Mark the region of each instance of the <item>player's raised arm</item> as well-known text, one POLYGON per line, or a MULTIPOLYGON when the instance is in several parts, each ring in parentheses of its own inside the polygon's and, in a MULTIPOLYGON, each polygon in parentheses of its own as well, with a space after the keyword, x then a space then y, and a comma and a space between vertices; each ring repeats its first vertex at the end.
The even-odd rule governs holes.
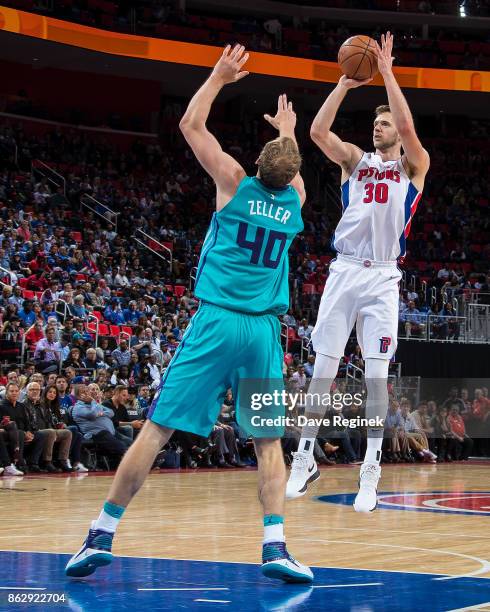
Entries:
MULTIPOLYGON (((296 114, 294 111, 292 102, 287 100, 287 94, 281 94, 278 99, 278 105, 276 115, 273 117, 267 114, 263 116, 274 128, 278 130, 280 138, 291 138, 298 147, 295 134, 296 114)), ((298 192, 302 206, 304 204, 306 197, 304 182, 299 171, 290 183, 298 192)))
POLYGON ((360 81, 354 79, 350 79, 343 75, 318 112, 311 126, 310 133, 312 139, 330 160, 340 165, 346 174, 350 175, 361 158, 363 153, 360 148, 350 143, 342 141, 331 129, 339 108, 349 89, 353 89, 365 84, 369 83, 371 79, 360 81))
POLYGON ((224 50, 210 76, 192 98, 183 117, 180 122, 179 126, 186 140, 203 167, 213 179, 222 195, 231 197, 234 193, 239 182, 245 176, 245 172, 239 163, 232 157, 224 152, 217 139, 208 131, 206 124, 212 104, 220 91, 227 84, 236 82, 250 74, 242 69, 249 56, 242 45, 237 45, 232 49, 229 44, 224 50))
POLYGON ((390 109, 394 123, 400 137, 405 156, 410 172, 409 176, 413 179, 416 187, 421 191, 425 176, 429 168, 430 162, 429 154, 423 147, 416 133, 412 116, 407 102, 397 82, 392 70, 393 59, 392 55, 393 45, 393 36, 388 31, 386 35, 381 36, 381 48, 377 42, 378 64, 379 71, 383 78, 387 92, 390 109))

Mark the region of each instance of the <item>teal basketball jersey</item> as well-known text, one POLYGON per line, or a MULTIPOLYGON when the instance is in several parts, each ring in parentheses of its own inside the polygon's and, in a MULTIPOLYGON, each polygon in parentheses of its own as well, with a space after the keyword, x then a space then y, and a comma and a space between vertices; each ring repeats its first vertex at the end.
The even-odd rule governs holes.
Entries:
POLYGON ((289 306, 289 294, 288 279, 289 271, 288 250, 294 238, 303 228, 299 195, 295 188, 289 185, 282 189, 270 189, 256 177, 244 177, 238 187, 235 195, 223 209, 214 213, 202 249, 196 276, 195 295, 202 300, 229 309, 253 314, 264 313, 281 314, 286 312, 289 306))

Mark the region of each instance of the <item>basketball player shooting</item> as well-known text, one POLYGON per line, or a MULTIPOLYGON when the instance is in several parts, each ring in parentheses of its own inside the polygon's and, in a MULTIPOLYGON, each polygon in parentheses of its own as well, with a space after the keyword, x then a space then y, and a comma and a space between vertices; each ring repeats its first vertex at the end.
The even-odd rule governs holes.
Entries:
MULTIPOLYGON (((234 83, 249 75, 244 66, 249 57, 243 46, 227 46, 210 76, 193 97, 180 123, 181 131, 202 166, 216 183, 216 209, 202 249, 196 277, 195 294, 200 300, 200 305, 164 374, 142 430, 122 460, 98 519, 94 520, 82 548, 69 560, 65 571, 68 576, 83 577, 112 562, 112 539, 124 511, 145 480, 157 454, 177 429, 208 437, 218 417, 227 389, 231 387, 237 402, 237 421, 253 437, 258 464, 258 489, 263 511, 264 536, 262 550, 262 574, 288 582, 309 583, 314 579, 312 571, 294 559, 286 548, 283 526, 286 473, 280 440, 284 431, 267 428, 250 428, 250 423, 241 415, 238 391, 240 380, 282 380, 283 354, 279 340, 280 327, 277 315, 286 312, 289 306, 288 267, 288 250, 297 233, 303 229, 301 209, 306 197, 303 180, 300 174, 301 158, 295 138, 296 115, 286 95, 279 96, 276 116, 264 117, 278 132, 278 137, 265 144, 257 160, 257 176, 247 176, 241 165, 223 150, 217 139, 208 131, 206 123, 214 100, 225 85, 234 83)), ((284 413, 283 407, 276 406, 263 416, 274 418, 284 413)))
MULTIPOLYGON (((305 414, 309 418, 317 419, 323 417, 325 409, 311 394, 328 393, 338 370, 339 362, 354 324, 365 362, 365 373, 367 392, 366 417, 385 419, 388 406, 387 382, 389 363, 396 349, 397 341, 399 282, 401 274, 397 267, 397 259, 403 257, 412 219, 420 199, 430 162, 428 154, 419 141, 409 107, 392 71, 393 36, 389 32, 381 37, 381 47, 376 43, 378 69, 384 80, 389 104, 376 107, 373 131, 374 152, 365 152, 355 145, 341 140, 331 129, 338 110, 349 90, 368 84, 371 79, 360 81, 342 76, 316 116, 311 127, 311 137, 328 158, 341 167, 341 194, 343 213, 335 231, 332 243, 338 255, 330 267, 330 272, 321 301, 317 322, 311 336, 316 358, 305 414)), ((372 512, 377 506, 377 487, 381 472, 380 464, 383 435, 383 426, 368 428, 367 449, 360 471, 359 491, 353 503, 357 512, 372 512)), ((295 454, 286 494, 287 498, 299 497, 305 493, 308 485, 320 476, 313 454, 314 443, 319 427, 307 425, 303 428, 298 450, 295 454)))

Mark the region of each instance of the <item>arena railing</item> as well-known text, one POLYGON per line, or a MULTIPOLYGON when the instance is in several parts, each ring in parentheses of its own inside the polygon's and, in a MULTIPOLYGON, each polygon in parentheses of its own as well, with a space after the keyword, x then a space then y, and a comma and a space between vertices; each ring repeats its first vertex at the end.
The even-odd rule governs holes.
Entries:
POLYGON ((194 290, 197 276, 197 266, 195 266, 191 268, 189 280, 189 290, 192 291, 194 290))
POLYGON ((282 321, 280 322, 281 328, 281 340, 283 340, 284 347, 284 353, 288 353, 289 343, 289 329, 290 329, 288 325, 282 321))
POLYGON ((312 351, 312 347, 311 338, 307 338, 303 337, 301 339, 301 362, 304 363, 306 362, 312 351))
POLYGON ((13 287, 16 283, 16 281, 15 283, 17 277, 13 275, 11 271, 4 268, 4 267, 0 266, 1 277, 2 276, 7 276, 10 280, 10 285, 0 280, 0 284, 2 287, 9 286, 13 287))
POLYGON ((467 304, 467 341, 470 343, 490 343, 490 304, 467 304))
POLYGON ((44 178, 45 178, 54 185, 58 188, 62 187, 64 196, 66 196, 66 181, 64 177, 59 173, 45 163, 38 159, 34 159, 36 160, 32 160, 31 167, 31 173, 34 178, 35 171, 44 178))
POLYGON ((150 251, 155 255, 164 260, 169 266, 171 270, 173 258, 172 250, 142 230, 138 228, 132 237, 139 244, 150 251), (146 239, 149 243, 149 244, 144 240, 146 239))
POLYGON ((113 210, 92 196, 88 194, 84 194, 80 199, 81 206, 85 207, 103 219, 107 222, 114 226, 114 230, 117 234, 117 226, 118 216, 120 213, 113 210))
POLYGON ((429 341, 460 342, 467 343, 467 338, 466 317, 441 315, 428 315, 427 338, 429 341))
POLYGON ((55 311, 57 314, 61 314, 63 321, 63 323, 66 319, 67 314, 69 314, 69 307, 68 303, 64 300, 60 298, 58 298, 56 302, 55 311), (63 308, 63 314, 59 313, 58 309, 58 305, 61 305, 63 308))
POLYGON ((95 347, 98 347, 99 327, 99 319, 94 315, 89 313, 87 322, 86 327, 87 331, 92 332, 90 333, 95 333, 95 347), (93 323, 94 327, 88 327, 92 325, 93 323))

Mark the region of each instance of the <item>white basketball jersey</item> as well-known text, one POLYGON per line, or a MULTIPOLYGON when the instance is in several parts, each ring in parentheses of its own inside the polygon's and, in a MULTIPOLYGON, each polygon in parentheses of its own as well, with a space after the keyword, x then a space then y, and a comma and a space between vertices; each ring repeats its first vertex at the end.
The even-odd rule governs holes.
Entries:
POLYGON ((343 214, 334 234, 332 245, 337 252, 359 258, 377 261, 393 261, 405 255, 405 243, 410 231, 411 221, 416 211, 421 194, 411 182, 405 171, 401 159, 383 162, 380 156, 374 153, 364 153, 350 177, 341 187, 343 214))

